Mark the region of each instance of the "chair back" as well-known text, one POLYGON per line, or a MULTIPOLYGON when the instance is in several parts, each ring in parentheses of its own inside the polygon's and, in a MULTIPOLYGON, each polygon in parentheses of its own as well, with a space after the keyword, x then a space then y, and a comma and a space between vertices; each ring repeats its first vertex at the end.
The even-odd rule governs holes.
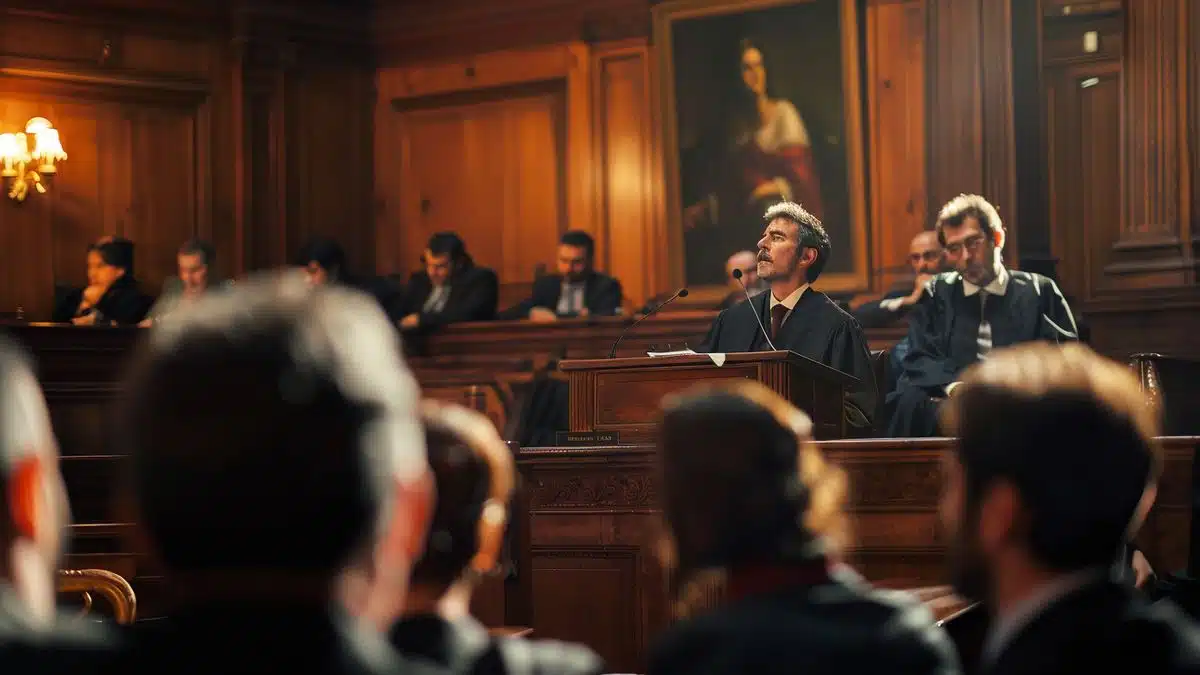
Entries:
POLYGON ((58 571, 57 590, 61 594, 77 593, 82 594, 85 614, 91 610, 94 593, 102 596, 107 600, 113 609, 115 621, 119 624, 131 624, 136 618, 136 596, 130 584, 118 574, 103 569, 69 569, 58 571))

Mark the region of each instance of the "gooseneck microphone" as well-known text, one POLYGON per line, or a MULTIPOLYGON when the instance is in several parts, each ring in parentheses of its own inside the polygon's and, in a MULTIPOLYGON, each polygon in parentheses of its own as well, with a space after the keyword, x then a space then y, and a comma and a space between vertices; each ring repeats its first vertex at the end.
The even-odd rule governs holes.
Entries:
POLYGON ((687 297, 688 293, 687 288, 681 288, 667 300, 659 304, 644 314, 623 330, 612 346, 610 353, 608 358, 615 358, 618 346, 624 338, 632 329, 651 316, 678 298, 687 297))
POLYGON ((732 274, 734 278, 738 282, 746 296, 747 303, 757 322, 761 331, 772 351, 778 351, 771 339, 769 334, 759 316, 755 307, 752 303, 752 298, 742 280, 743 272, 739 269, 734 269, 732 274))

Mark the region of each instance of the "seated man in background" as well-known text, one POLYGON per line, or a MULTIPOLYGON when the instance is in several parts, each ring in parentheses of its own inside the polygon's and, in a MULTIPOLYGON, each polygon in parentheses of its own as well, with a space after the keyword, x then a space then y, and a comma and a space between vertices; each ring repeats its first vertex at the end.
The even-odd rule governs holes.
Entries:
POLYGON ((879 300, 865 303, 853 311, 853 315, 866 329, 887 327, 895 324, 908 316, 909 312, 920 300, 928 283, 932 281, 935 275, 942 272, 944 256, 936 231, 922 231, 911 240, 908 259, 914 275, 914 280, 911 289, 903 288, 891 291, 879 300))
POLYGON ((568 231, 561 237, 556 260, 558 273, 541 277, 535 280, 530 298, 517 305, 502 312, 501 319, 528 319, 539 322, 551 322, 561 318, 616 315, 621 313, 623 296, 619 281, 594 269, 595 244, 591 235, 581 231, 568 231))
POLYGON ((206 294, 149 335, 134 363, 117 436, 127 444, 129 467, 126 516, 136 523, 148 565, 161 568, 167 606, 165 619, 131 625, 119 652, 101 670, 107 673, 356 673, 418 672, 413 662, 401 662, 376 632, 357 630, 338 605, 337 584, 349 568, 374 568, 374 559, 397 576, 389 579, 402 599, 409 566, 420 554, 433 493, 418 416, 419 387, 400 355, 395 329, 369 296, 339 287, 311 287, 295 272, 253 279, 221 294, 206 294))
POLYGON ((495 319, 498 300, 498 281, 496 273, 489 268, 476 266, 459 236, 452 232, 440 232, 431 237, 423 254, 424 271, 414 273, 409 279, 403 300, 402 318, 399 325, 403 331, 432 330, 452 323, 495 319))
POLYGON ((991 617, 982 651, 980 671, 997 675, 1045 675, 1111 673, 1200 673, 1200 631, 1169 601, 1153 605, 1139 592, 1112 577, 1114 557, 1138 532, 1154 502, 1163 465, 1158 409, 1148 405, 1128 367, 1099 357, 1082 345, 1029 344, 998 351, 963 374, 961 385, 942 410, 945 431, 957 437, 954 451, 945 455, 940 516, 948 538, 953 583, 960 596, 983 602, 991 617))
POLYGON ((51 321, 84 326, 117 325, 136 325, 144 319, 152 303, 151 299, 142 293, 134 276, 134 243, 126 239, 105 236, 87 249, 87 287, 70 291, 56 301, 51 321))
POLYGON ((802 673, 806 675, 953 675, 958 672, 952 645, 927 608, 906 593, 873 589, 840 559, 850 540, 847 477, 840 468, 826 461, 812 439, 812 419, 760 384, 744 381, 698 388, 665 401, 658 442, 662 507, 666 528, 664 547, 678 612, 687 617, 668 628, 652 646, 649 675, 762 675, 802 673))
POLYGON ((726 261, 726 275, 729 292, 716 309, 723 310, 738 304, 746 299, 747 293, 752 297, 767 289, 767 284, 758 278, 757 267, 757 254, 753 251, 745 250, 734 254, 726 261), (735 276, 735 272, 742 272, 740 282, 735 276))
POLYGON ((1054 281, 1038 274, 1006 269, 1001 256, 1006 234, 998 213, 988 201, 977 195, 960 195, 946 204, 940 212, 935 228, 953 271, 937 276, 927 287, 914 311, 907 338, 909 351, 904 358, 896 389, 888 394, 887 402, 892 414, 887 434, 892 437, 925 437, 938 435, 937 408, 958 384, 960 373, 971 364, 986 358, 992 349, 1032 341, 1060 343, 1077 341, 1077 328, 1071 311, 1054 281))
POLYGON ((317 236, 307 241, 297 256, 296 265, 304 271, 310 285, 319 286, 332 283, 361 291, 373 297, 393 322, 399 321, 402 315, 403 307, 402 289, 389 280, 375 275, 359 275, 352 272, 349 267, 344 249, 335 239, 317 236))
POLYGON ((457 405, 425 401, 422 415, 428 458, 437 486, 436 504, 423 558, 413 568, 403 618, 390 628, 390 642, 401 654, 423 658, 446 668, 456 675, 475 673, 539 673, 543 675, 597 675, 603 671, 599 658, 585 647, 549 641, 491 637, 487 629, 470 616, 471 596, 482 579, 500 565, 509 506, 515 481, 515 467, 511 453, 487 417, 457 405))
POLYGON ((763 219, 764 231, 758 245, 757 271, 759 278, 769 285, 769 290, 748 301, 722 311, 714 321, 700 351, 718 353, 789 350, 859 379, 847 392, 844 408, 848 425, 858 428, 870 428, 875 412, 877 391, 865 334, 856 320, 823 293, 810 286, 818 279, 831 254, 831 242, 821 222, 797 203, 781 202, 767 209, 763 219))
POLYGON ((228 282, 219 282, 214 277, 215 248, 209 242, 193 238, 181 246, 177 253, 177 275, 169 278, 165 281, 162 293, 151 309, 147 318, 139 325, 148 326, 166 317, 183 304, 193 301, 210 289, 226 286, 228 282))
POLYGON ((7 339, 0 337, 0 557, 0 672, 13 673, 75 672, 108 647, 103 626, 56 613, 57 570, 61 564, 70 513, 65 486, 59 470, 59 453, 45 402, 25 353, 7 339))

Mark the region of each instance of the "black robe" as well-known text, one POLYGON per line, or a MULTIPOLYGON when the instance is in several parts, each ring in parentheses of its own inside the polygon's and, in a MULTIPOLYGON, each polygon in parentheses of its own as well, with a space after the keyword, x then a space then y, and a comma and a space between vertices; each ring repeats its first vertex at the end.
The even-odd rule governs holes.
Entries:
MULTIPOLYGON (((874 378, 866 337, 858 322, 823 293, 809 288, 802 295, 793 310, 781 327, 779 335, 771 340, 777 349, 791 351, 857 378, 860 382, 847 392, 847 423, 855 427, 869 427, 874 419, 877 397, 877 385, 874 378)), ((767 291, 721 312, 714 321, 699 351, 710 353, 730 353, 766 351, 770 348, 752 312, 756 311, 769 331, 770 320, 769 301, 772 293, 767 291)))
MULTIPOLYGON (((924 437, 937 435, 937 404, 944 398, 947 385, 957 381, 964 369, 979 360, 977 342, 982 303, 978 294, 965 295, 963 281, 958 271, 938 275, 929 285, 911 315, 908 337, 909 349, 895 390, 887 395, 887 404, 892 413, 888 433, 890 437, 924 437)), ((1027 272, 1008 270, 1010 276, 1004 295, 989 294, 985 309, 992 331, 992 349, 1039 340, 1058 343, 1077 341, 1077 328, 1071 310, 1056 284, 1050 278, 1027 272)))

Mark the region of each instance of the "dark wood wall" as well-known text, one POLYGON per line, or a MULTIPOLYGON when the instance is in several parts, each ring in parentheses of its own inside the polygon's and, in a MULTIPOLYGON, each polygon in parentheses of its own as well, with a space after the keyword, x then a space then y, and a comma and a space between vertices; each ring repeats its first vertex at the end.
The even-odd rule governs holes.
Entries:
POLYGON ((85 281, 84 249, 105 234, 128 237, 137 243, 136 273, 153 293, 174 270, 174 250, 189 237, 201 236, 216 243, 219 273, 227 276, 283 263, 304 238, 316 233, 338 234, 356 265, 372 264, 372 65, 365 2, 354 11, 328 12, 311 2, 304 13, 281 6, 226 0, 178 4, 161 0, 88 0, 74 3, 8 3, 0 12, 0 131, 17 131, 32 115, 46 116, 58 127, 68 156, 46 195, 32 195, 22 205, 0 198, 0 312, 22 308, 29 319, 46 319, 50 313, 55 283, 80 285, 85 281))
MULTIPOLYGON (((334 234, 345 243, 354 266, 399 274, 416 267, 425 238, 432 231, 454 228, 466 236, 476 257, 499 270, 511 297, 527 286, 538 264, 551 264, 554 239, 568 227, 595 233, 601 266, 620 277, 634 303, 681 284, 665 192, 661 84, 650 22, 654 0, 359 1, 329 5, 227 0, 182 5, 164 0, 52 0, 4 10, 0 27, 0 126, 6 131, 38 113, 57 123, 70 156, 50 191, 19 206, 0 199, 0 312, 22 307, 32 319, 48 314, 53 284, 82 282, 84 246, 102 233, 123 234, 139 242, 138 272, 152 291, 172 270, 173 249, 189 235, 216 241, 222 275, 280 264, 312 233, 334 234)), ((1200 36, 1200 7, 1187 0, 859 0, 869 266, 873 271, 903 264, 907 238, 930 223, 939 205, 959 192, 982 192, 998 205, 1011 233, 1006 256, 1021 267, 1055 274, 1090 324, 1097 347, 1116 356, 1139 350, 1195 353, 1190 334, 1200 330, 1194 214, 1200 88, 1195 67, 1200 36)), ((879 293, 897 280, 877 273, 861 291, 879 293)))

